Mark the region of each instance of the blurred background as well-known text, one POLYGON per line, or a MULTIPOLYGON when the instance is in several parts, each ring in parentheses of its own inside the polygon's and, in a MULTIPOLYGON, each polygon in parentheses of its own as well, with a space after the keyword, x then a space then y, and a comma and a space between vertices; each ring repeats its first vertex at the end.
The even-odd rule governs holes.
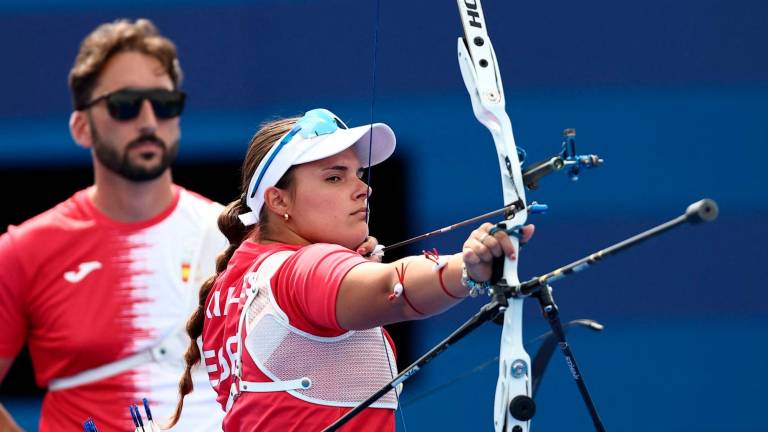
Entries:
MULTIPOLYGON (((550 205, 550 213, 528 219, 538 227, 535 239, 520 253, 520 279, 544 273, 683 213, 688 204, 707 196, 718 201, 722 214, 715 224, 682 227, 553 286, 563 321, 588 317, 606 325, 602 333, 575 328, 568 336, 607 429, 627 431, 768 431, 762 410, 766 404, 768 305, 766 260, 768 177, 763 167, 768 94, 768 3, 752 0, 534 2, 485 0, 482 6, 500 66, 517 144, 527 150, 530 163, 558 153, 563 128, 576 128, 578 152, 600 154, 606 163, 574 183, 564 175, 551 175, 527 198, 550 205)), ((352 126, 379 120, 392 126, 399 138, 396 156, 372 172, 372 232, 386 245, 502 206, 497 162, 490 134, 475 120, 456 61, 456 39, 463 32, 453 1, 405 2, 362 0, 183 1, 1 0, 0 5, 0 44, 4 58, 0 94, 0 185, 3 195, 0 230, 46 210, 92 182, 89 153, 73 144, 66 126, 71 108, 66 78, 82 38, 100 23, 118 18, 148 17, 178 45, 189 100, 182 122, 182 146, 174 172, 176 182, 225 204, 237 195, 239 168, 248 140, 263 121, 322 106, 330 109, 352 126)), ((500 327, 489 323, 445 353, 405 384, 400 416, 410 430, 491 430, 500 327)), ((591 422, 560 353, 555 352, 538 395, 532 431, 591 430, 591 422)), ((403 367, 475 313, 484 301, 476 298, 437 318, 393 327, 403 367)), ((28 430, 36 430, 41 390, 34 387, 27 355, 22 353, 0 389, 0 399, 28 430)), ((437 247, 442 253, 457 252, 469 229, 415 245, 404 254, 437 247)), ((547 330, 534 300, 529 302, 524 323, 526 341, 547 330)))

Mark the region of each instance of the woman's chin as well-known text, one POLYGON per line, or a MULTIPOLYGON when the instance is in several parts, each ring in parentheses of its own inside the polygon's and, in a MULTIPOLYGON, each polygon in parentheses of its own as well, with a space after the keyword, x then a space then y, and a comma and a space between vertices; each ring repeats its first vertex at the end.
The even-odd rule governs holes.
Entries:
POLYGON ((355 250, 361 245, 363 244, 368 237, 368 230, 366 229, 365 231, 360 234, 355 236, 349 243, 350 244, 343 245, 346 247, 354 251, 355 250))
POLYGON ((367 228, 353 234, 348 233, 345 235, 323 238, 317 238, 311 243, 325 243, 336 244, 354 251, 368 238, 368 232, 367 228))

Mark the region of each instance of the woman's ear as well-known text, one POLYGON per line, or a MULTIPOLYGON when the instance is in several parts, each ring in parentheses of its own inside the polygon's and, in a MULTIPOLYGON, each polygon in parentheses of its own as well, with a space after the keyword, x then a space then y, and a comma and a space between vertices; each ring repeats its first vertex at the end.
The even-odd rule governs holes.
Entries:
POLYGON ((71 136, 76 143, 82 147, 87 148, 92 148, 92 139, 91 128, 87 113, 84 111, 73 111, 69 120, 69 127, 71 136))
POLYGON ((285 190, 272 186, 265 191, 265 205, 269 211, 276 214, 282 218, 284 214, 290 213, 290 194, 285 190))

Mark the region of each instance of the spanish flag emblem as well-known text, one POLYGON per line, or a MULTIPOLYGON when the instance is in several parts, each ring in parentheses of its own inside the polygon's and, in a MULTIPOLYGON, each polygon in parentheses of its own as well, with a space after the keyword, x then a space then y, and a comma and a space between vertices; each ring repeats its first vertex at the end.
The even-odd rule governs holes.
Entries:
POLYGON ((189 279, 191 271, 191 266, 189 262, 182 262, 181 269, 181 273, 182 281, 186 283, 187 281, 188 283, 189 279))

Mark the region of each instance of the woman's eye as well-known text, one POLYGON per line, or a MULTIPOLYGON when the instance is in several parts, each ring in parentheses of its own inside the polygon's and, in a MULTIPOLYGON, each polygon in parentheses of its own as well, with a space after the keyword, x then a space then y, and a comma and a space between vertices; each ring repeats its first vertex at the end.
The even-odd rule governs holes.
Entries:
POLYGON ((331 176, 326 179, 326 180, 333 183, 341 181, 341 177, 339 176, 331 176))

